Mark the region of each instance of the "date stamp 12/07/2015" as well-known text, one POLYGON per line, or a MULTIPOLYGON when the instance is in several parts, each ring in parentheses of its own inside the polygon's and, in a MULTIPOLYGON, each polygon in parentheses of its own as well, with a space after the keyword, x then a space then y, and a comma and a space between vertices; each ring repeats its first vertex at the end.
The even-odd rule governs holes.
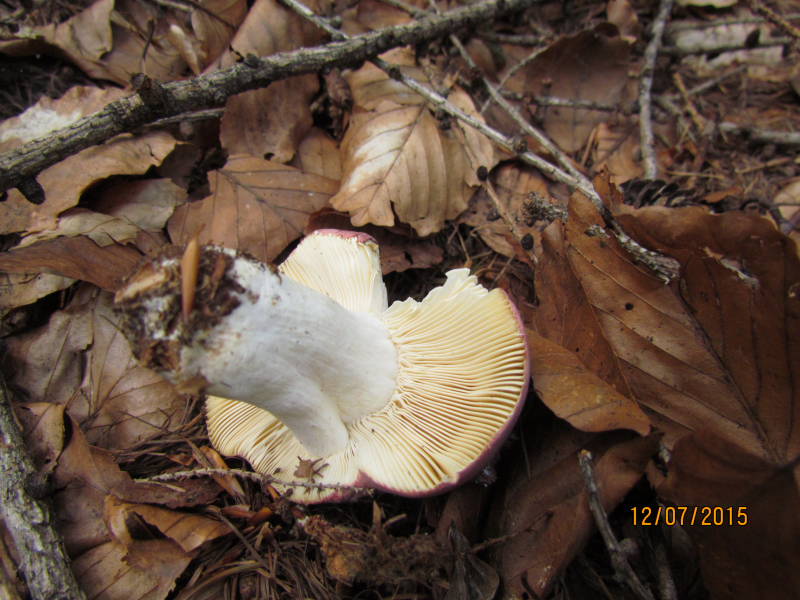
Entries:
POLYGON ((717 506, 660 506, 655 507, 649 506, 631 507, 633 526, 644 526, 675 525, 688 526, 692 525, 703 526, 745 526, 749 523, 748 512, 748 507, 744 506, 729 507, 717 506))

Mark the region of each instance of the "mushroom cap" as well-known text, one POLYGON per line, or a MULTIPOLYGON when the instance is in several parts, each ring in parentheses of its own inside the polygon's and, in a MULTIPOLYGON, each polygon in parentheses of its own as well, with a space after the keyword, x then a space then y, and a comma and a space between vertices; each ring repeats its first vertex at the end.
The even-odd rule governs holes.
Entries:
POLYGON ((339 230, 319 230, 306 237, 279 268, 280 273, 326 295, 351 311, 372 313, 384 321, 398 354, 397 388, 385 407, 348 424, 349 443, 343 451, 324 457, 310 456, 289 429, 268 411, 243 402, 212 396, 207 399, 207 422, 211 441, 222 454, 244 457, 256 470, 276 479, 275 487, 298 502, 309 503, 345 501, 369 487, 405 496, 420 497, 443 492, 473 478, 497 450, 519 416, 526 394, 529 378, 528 354, 524 329, 515 306, 501 289, 487 291, 466 268, 448 271, 445 284, 431 291, 421 302, 410 299, 387 306, 386 293, 381 274, 377 242, 366 234, 339 230), (307 486, 291 485, 298 481, 307 486))

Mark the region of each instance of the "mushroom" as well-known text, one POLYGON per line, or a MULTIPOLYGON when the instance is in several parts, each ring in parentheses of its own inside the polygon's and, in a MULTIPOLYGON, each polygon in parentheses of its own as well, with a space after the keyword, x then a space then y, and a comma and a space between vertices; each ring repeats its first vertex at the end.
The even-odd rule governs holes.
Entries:
POLYGON ((516 308, 502 290, 487 291, 466 268, 448 271, 444 285, 431 291, 421 302, 410 299, 388 305, 376 241, 364 233, 320 229, 305 238, 277 269, 222 247, 206 246, 199 253, 199 266, 181 271, 181 255, 174 249, 157 256, 135 273, 117 293, 116 301, 122 315, 122 327, 138 359, 186 390, 207 391, 207 424, 211 442, 223 455, 244 457, 257 471, 274 477, 283 492, 293 489, 291 499, 303 503, 342 501, 353 497, 356 488, 368 487, 412 497, 441 493, 475 476, 496 451, 520 413, 529 380, 526 339, 516 308), (181 290, 194 293, 188 314, 181 290), (310 485, 291 486, 297 480, 310 485))

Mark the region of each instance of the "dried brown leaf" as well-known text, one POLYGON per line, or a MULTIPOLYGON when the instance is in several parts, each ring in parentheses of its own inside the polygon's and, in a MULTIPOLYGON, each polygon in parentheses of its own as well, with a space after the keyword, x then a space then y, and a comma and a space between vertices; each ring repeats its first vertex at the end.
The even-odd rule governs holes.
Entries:
POLYGON ((613 124, 600 123, 595 130, 592 140, 592 167, 594 172, 608 171, 612 182, 618 185, 632 179, 643 176, 643 169, 639 155, 640 149, 638 134, 638 125, 630 121, 624 121, 613 124))
POLYGON ((169 81, 179 78, 187 72, 187 64, 181 51, 180 43, 176 44, 174 38, 170 33, 173 26, 178 26, 180 11, 165 13, 163 8, 155 4, 133 0, 114 0, 114 17, 111 22, 113 41, 113 47, 98 60, 91 62, 84 61, 79 66, 93 78, 110 80, 125 86, 129 85, 132 76, 140 72, 158 81, 169 81))
POLYGON ((133 270, 142 256, 135 249, 115 244, 102 248, 86 236, 73 237, 62 237, 37 243, 27 247, 12 250, 0 254, 0 270, 11 273, 28 274, 34 272, 48 272, 92 283, 103 289, 112 291, 118 288, 127 274, 133 270))
POLYGON ((73 208, 66 211, 59 217, 55 228, 34 233, 23 238, 14 248, 18 249, 30 246, 38 242, 55 239, 63 236, 68 237, 85 236, 99 246, 104 247, 117 243, 122 244, 135 240, 140 230, 136 225, 128 221, 82 208, 73 208))
POLYGON ((629 429, 645 435, 650 431, 650 421, 634 401, 620 393, 589 370, 576 355, 563 347, 542 337, 533 331, 529 331, 527 338, 531 354, 531 373, 537 393, 544 403, 559 417, 567 421, 578 430, 598 432, 619 429, 629 429))
POLYGON ((176 580, 188 565, 191 560, 191 556, 182 551, 177 544, 168 540, 136 540, 130 547, 115 541, 110 541, 91 549, 75 559, 72 566, 76 576, 82 587, 90 598, 98 600, 163 600, 174 586, 176 580))
POLYGON ((658 444, 651 438, 626 439, 622 434, 604 434, 589 442, 584 434, 575 434, 563 429, 557 429, 537 440, 529 439, 527 456, 531 457, 529 466, 521 460, 507 488, 491 512, 495 521, 489 533, 492 537, 511 536, 495 553, 495 562, 508 597, 521 597, 532 592, 545 598, 562 572, 587 542, 594 528, 588 505, 585 484, 578 465, 578 452, 585 446, 595 455, 594 472, 599 488, 602 505, 609 514, 642 475, 658 444))
MULTIPOLYGON (((669 497, 684 506, 703 496, 713 505, 727 506, 739 502, 748 488, 735 489, 742 474, 767 497, 776 493, 765 482, 793 470, 800 454, 800 393, 792 370, 800 361, 800 263, 795 246, 766 219, 735 213, 713 215, 700 208, 671 209, 654 206, 638 210, 619 205, 617 218, 642 244, 680 261, 681 279, 667 287, 644 268, 635 264, 614 238, 605 234, 603 222, 590 202, 577 196, 571 201, 569 221, 546 230, 543 257, 536 277, 540 304, 533 317, 540 334, 574 352, 589 369, 646 409, 654 425, 663 431, 669 447, 679 441, 669 497), (695 449, 684 455, 681 447, 695 449)), ((755 561, 737 567, 744 578, 757 569, 790 588, 793 576, 783 566, 794 561, 798 546, 782 542, 764 516, 742 535, 703 538, 702 559, 718 593, 725 597, 728 575, 731 555, 749 552, 747 545, 759 535, 772 539, 775 557, 767 567, 755 561)), ((782 506, 795 502, 798 495, 796 480, 792 486, 781 484, 782 506)), ((797 520, 787 518, 783 523, 788 531, 797 531, 797 520)))
MULTIPOLYGON (((273 83, 267 88, 243 93, 229 98, 221 123, 220 137, 222 144, 230 154, 243 154, 274 159, 279 162, 288 162, 296 152, 297 146, 312 125, 310 102, 318 89, 318 78, 314 75, 304 75, 273 83)), ((213 68, 223 68, 231 65, 249 54, 264 56, 317 43, 321 38, 319 30, 275 0, 257 0, 253 6, 230 44, 232 49, 224 54, 213 68)))
POLYGON ((8 273, 0 272, 0 315, 4 315, 8 310, 30 304, 54 292, 64 290, 76 281, 72 278, 46 273, 8 273))
MULTIPOLYGON (((454 120, 443 126, 424 104, 421 98, 374 66, 369 63, 348 77, 355 103, 354 113, 342 143, 343 163, 342 188, 331 201, 335 209, 350 212, 354 226, 370 224, 389 226, 395 223, 395 212, 400 220, 411 225, 419 235, 425 236, 440 230, 445 220, 455 218, 466 208, 472 187, 479 184, 475 171, 481 166, 491 168, 495 161, 491 142, 470 128, 454 120)), ((386 59, 405 66, 404 70, 411 78, 424 79, 423 74, 413 64, 413 58, 407 50, 387 52, 386 59)), ((470 99, 462 90, 455 88, 448 96, 450 103, 480 119, 470 99)))
POLYGON ((128 448, 145 439, 183 422, 186 408, 185 400, 175 391, 174 386, 154 372, 141 366, 132 355, 128 342, 117 326, 117 318, 108 295, 99 295, 92 311, 92 346, 80 397, 83 402, 75 401, 70 405, 70 413, 80 421, 90 443, 104 447, 122 449, 128 448))
MULTIPOLYGON (((128 474, 121 470, 109 452, 89 445, 77 422, 66 417, 64 426, 69 433, 69 441, 61 452, 60 445, 64 440, 56 435, 42 436, 32 448, 36 460, 43 464, 54 456, 59 458, 52 479, 55 491, 52 498, 58 522, 59 531, 63 536, 68 553, 74 557, 112 539, 104 519, 106 496, 111 495, 128 502, 162 504, 172 507, 190 506, 206 504, 213 500, 219 489, 210 481, 198 486, 188 482, 175 482, 168 485, 133 481, 128 474)), ((36 428, 47 411, 57 411, 59 408, 42 404, 25 405, 22 410, 32 410, 35 418, 22 421, 27 426, 33 425, 34 429, 25 429, 25 438, 35 435, 36 428)))
POLYGON ((341 159, 338 147, 335 141, 320 129, 313 128, 301 142, 292 165, 304 172, 319 175, 338 182, 341 178, 341 159))
POLYGON ((227 49, 235 33, 247 14, 247 0, 208 0, 202 3, 202 9, 196 7, 191 13, 191 24, 203 56, 203 68, 215 60, 227 49))
POLYGON ((66 406, 78 392, 83 378, 82 355, 90 346, 92 342, 90 314, 80 311, 56 311, 46 325, 7 340, 7 351, 3 358, 4 370, 10 374, 9 383, 24 392, 23 398, 30 402, 46 402, 66 406))
MULTIPOLYGON (((743 451, 739 447, 702 432, 679 440, 671 459, 668 479, 658 489, 659 494, 678 506, 711 507, 708 512, 698 512, 694 526, 686 527, 700 550, 700 560, 704 583, 716 599, 736 599, 783 598, 790 589, 800 589, 800 571, 796 568, 800 561, 800 513, 796 510, 800 503, 797 481, 800 475, 797 458, 792 465, 778 469, 772 464, 743 451)), ((690 522, 695 511, 691 508, 685 521, 690 522)))
POLYGON ((30 401, 46 401, 65 405, 70 415, 80 423, 90 442, 108 448, 128 448, 139 442, 183 421, 186 403, 175 391, 173 386, 154 372, 140 366, 132 355, 127 341, 118 330, 109 297, 103 294, 91 299, 79 294, 67 310, 55 312, 47 325, 9 340, 7 361, 13 365, 11 382, 23 390, 30 401))
POLYGON ((688 430, 706 430, 741 447, 744 451, 782 466, 800 454, 800 388, 793 377, 794 366, 800 363, 800 299, 795 291, 800 288, 800 263, 794 243, 777 231, 769 220, 733 212, 715 216, 695 207, 675 210, 659 207, 652 207, 618 216, 626 228, 648 246, 677 259, 681 264, 681 284, 671 291, 683 313, 675 316, 692 327, 681 327, 664 313, 652 315, 647 323, 639 324, 645 315, 632 315, 643 306, 637 301, 635 309, 616 313, 623 326, 606 329, 625 366, 639 401, 659 415, 660 426, 673 435, 688 430), (670 321, 674 322, 667 337, 661 331, 670 321))
POLYGON ((0 50, 13 54, 20 55, 40 52, 47 49, 47 45, 55 46, 74 63, 84 69, 93 67, 100 58, 112 48, 112 31, 110 23, 111 14, 114 9, 114 0, 98 0, 60 24, 50 24, 24 29, 18 32, 19 39, 0 42, 0 50))
POLYGON ((109 495, 106 500, 106 512, 119 511, 123 523, 129 514, 136 514, 149 524, 155 527, 163 534, 179 545, 186 553, 191 552, 209 541, 230 533, 230 528, 223 522, 199 515, 179 512, 145 504, 138 504, 121 501, 109 495))
POLYGON ((796 365, 800 364, 800 263, 795 244, 776 230, 769 220, 740 213, 710 214, 698 208, 675 210, 653 207, 618 217, 630 231, 650 247, 679 259, 683 278, 675 291, 694 319, 705 354, 680 363, 661 353, 674 349, 643 350, 634 338, 626 343, 641 354, 632 361, 637 399, 656 413, 663 429, 675 435, 675 429, 690 428, 693 433, 679 440, 663 494, 679 505, 735 507, 747 507, 748 525, 730 524, 710 532, 699 526, 689 531, 698 543, 705 580, 716 598, 777 596, 799 585, 795 566, 800 558, 798 512, 783 507, 796 506, 800 496, 797 464, 800 459, 800 390, 796 380, 796 365))
POLYGON ((127 181, 123 183, 114 183, 104 186, 92 203, 92 208, 98 212, 127 221, 146 231, 155 232, 162 230, 177 206, 184 202, 187 195, 185 190, 168 179, 147 179, 138 181, 127 181))
MULTIPOLYGON (((143 173, 152 166, 160 164, 176 145, 173 137, 165 132, 152 132, 140 136, 120 135, 105 144, 88 148, 44 170, 37 178, 45 193, 45 202, 37 207, 30 204, 18 190, 11 190, 6 201, 0 203, 0 233, 33 232, 55 228, 56 216, 77 204, 82 194, 89 186, 111 175, 136 174, 143 173)), ((121 90, 106 91, 98 88, 77 87, 71 89, 58 100, 43 99, 22 114, 0 124, 0 148, 9 149, 59 128, 64 127, 120 96, 121 90)))
MULTIPOLYGON (((616 35, 616 28, 606 24, 593 29, 560 39, 508 80, 506 87, 513 91, 534 96, 541 95, 583 101, 589 101, 607 105, 616 105, 624 99, 628 80, 629 58, 629 44, 616 35)), ((584 146, 594 126, 608 118, 608 113, 602 111, 564 107, 542 107, 537 114, 543 119, 545 133, 565 152, 575 152, 584 146)))
POLYGON ((460 216, 459 220, 475 228, 483 241, 496 252, 505 256, 529 263, 528 253, 524 250, 518 237, 530 236, 534 247, 541 246, 541 230, 544 223, 531 220, 525 207, 530 204, 531 194, 537 195, 539 201, 556 205, 560 204, 551 195, 548 182, 534 169, 511 164, 498 167, 492 175, 498 199, 502 202, 505 213, 514 220, 518 236, 514 235, 487 193, 480 191, 472 197, 467 211, 460 216))
POLYGON ((223 168, 209 173, 211 195, 203 200, 181 206, 169 221, 168 230, 174 243, 183 244, 198 232, 200 244, 212 243, 246 252, 264 261, 271 261, 292 241, 301 235, 310 214, 326 205, 337 188, 336 182, 317 175, 309 174, 279 163, 244 155, 231 156, 223 168))

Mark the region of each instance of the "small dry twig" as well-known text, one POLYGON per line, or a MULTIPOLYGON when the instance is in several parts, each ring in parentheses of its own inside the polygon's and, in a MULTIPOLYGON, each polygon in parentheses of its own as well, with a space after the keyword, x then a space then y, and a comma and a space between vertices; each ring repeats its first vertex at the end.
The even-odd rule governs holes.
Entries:
POLYGON ((749 4, 753 11, 761 15, 765 18, 785 31, 790 35, 797 39, 800 39, 800 29, 794 25, 785 17, 779 14, 759 0, 750 0, 749 4))
POLYGON ((578 459, 588 494, 588 503, 598 529, 603 539, 610 556, 612 564, 619 579, 625 583, 640 600, 655 600, 650 590, 642 584, 625 556, 615 535, 612 530, 600 498, 598 485, 595 479, 592 464, 592 453, 586 450, 581 450, 578 459))
POLYGON ((160 474, 146 478, 138 479, 134 481, 149 483, 164 483, 202 477, 222 477, 231 475, 260 484, 276 484, 287 487, 298 487, 312 489, 323 489, 346 490, 367 493, 371 493, 373 488, 366 488, 343 485, 312 483, 305 481, 282 481, 268 475, 239 469, 209 468, 193 469, 160 474))
POLYGON ((758 143, 767 144, 774 144, 783 146, 800 147, 800 132, 770 130, 736 124, 729 122, 723 122, 718 124, 718 132, 725 134, 736 134, 744 136, 750 140, 758 143))
POLYGON ((652 26, 652 37, 646 48, 644 56, 644 62, 641 75, 639 95, 640 117, 640 139, 642 155, 644 166, 644 179, 656 179, 658 175, 658 169, 652 125, 652 116, 651 93, 656 60, 662 40, 664 30, 672 8, 673 0, 661 0, 658 12, 652 26))

